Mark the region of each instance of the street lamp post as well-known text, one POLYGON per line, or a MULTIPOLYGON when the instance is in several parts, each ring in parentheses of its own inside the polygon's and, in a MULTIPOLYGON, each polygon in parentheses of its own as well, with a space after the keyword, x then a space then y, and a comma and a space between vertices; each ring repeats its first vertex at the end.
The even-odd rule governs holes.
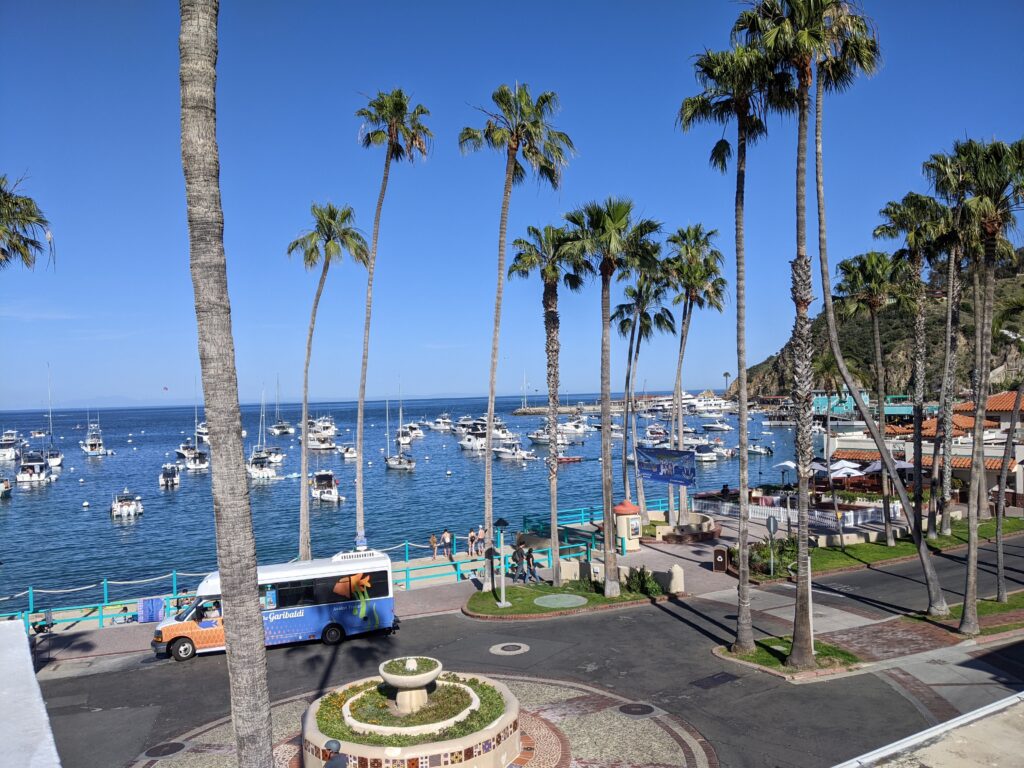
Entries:
POLYGON ((500 599, 496 606, 500 608, 507 608, 512 605, 506 600, 505 572, 503 552, 503 543, 504 531, 509 525, 508 521, 503 518, 500 518, 493 523, 498 532, 498 556, 500 576, 500 599))

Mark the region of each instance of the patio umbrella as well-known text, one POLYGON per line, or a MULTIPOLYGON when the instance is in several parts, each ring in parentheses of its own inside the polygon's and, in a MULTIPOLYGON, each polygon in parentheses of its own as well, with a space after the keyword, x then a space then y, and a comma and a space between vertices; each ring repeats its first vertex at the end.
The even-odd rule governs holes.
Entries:
MULTIPOLYGON (((875 461, 863 470, 864 474, 872 474, 881 472, 883 468, 882 461, 875 461)), ((895 460, 894 462, 897 470, 913 469, 915 465, 912 463, 901 460, 895 460)))
POLYGON ((790 460, 787 460, 774 465, 774 468, 780 468, 792 470, 795 470, 797 466, 795 462, 790 460))
POLYGON ((831 464, 831 470, 834 471, 842 469, 859 469, 859 464, 846 460, 840 460, 831 464))
POLYGON ((833 479, 840 479, 854 477, 859 477, 865 474, 858 469, 846 467, 848 468, 842 468, 836 471, 832 472, 831 477, 833 479))
POLYGON ((812 462, 809 467, 816 472, 820 472, 827 473, 829 470, 829 468, 818 462, 812 462))

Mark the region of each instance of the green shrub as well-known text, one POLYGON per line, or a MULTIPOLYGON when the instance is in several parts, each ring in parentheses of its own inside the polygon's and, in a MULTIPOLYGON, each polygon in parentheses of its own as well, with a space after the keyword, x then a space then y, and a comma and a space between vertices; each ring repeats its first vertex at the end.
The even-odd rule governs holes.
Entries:
POLYGON ((407 670, 405 666, 406 662, 409 657, 404 657, 397 659, 393 659, 387 662, 384 666, 384 671, 390 674, 397 675, 416 675, 431 671, 438 666, 438 662, 434 660, 423 657, 413 657, 417 664, 416 669, 411 671, 407 670))
POLYGON ((572 592, 588 593, 599 594, 603 595, 603 583, 597 580, 587 578, 583 578, 569 581, 564 585, 566 589, 572 592))
POLYGON ((642 594, 649 597, 654 597, 662 595, 663 591, 660 585, 654 577, 652 572, 648 570, 644 565, 639 568, 631 568, 627 577, 625 585, 625 590, 633 593, 642 594))

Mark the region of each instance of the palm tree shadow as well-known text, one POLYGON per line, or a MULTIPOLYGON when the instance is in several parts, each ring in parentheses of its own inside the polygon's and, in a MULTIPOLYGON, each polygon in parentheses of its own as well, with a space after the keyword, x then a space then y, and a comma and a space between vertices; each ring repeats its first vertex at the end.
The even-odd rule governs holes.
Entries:
MULTIPOLYGON (((660 610, 704 636, 717 645, 729 645, 735 633, 733 628, 696 609, 693 605, 676 597, 670 597, 668 601, 653 604, 660 610), (702 620, 703 624, 710 624, 722 631, 722 635, 703 626, 701 622, 694 621, 679 613, 670 609, 669 604, 686 611, 702 620)), ((773 636, 773 633, 755 625, 754 630, 763 636, 773 636)))

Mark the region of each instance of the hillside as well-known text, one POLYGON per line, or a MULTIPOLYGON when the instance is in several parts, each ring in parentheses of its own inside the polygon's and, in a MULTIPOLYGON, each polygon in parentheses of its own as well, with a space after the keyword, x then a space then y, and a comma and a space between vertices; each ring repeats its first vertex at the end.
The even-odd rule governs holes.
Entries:
MULTIPOLYGON (((887 392, 909 394, 911 385, 913 316, 892 306, 883 310, 880 317, 881 337, 886 366, 887 392)), ((946 302, 940 287, 936 287, 926 306, 926 397, 936 400, 941 382, 944 342, 946 302)), ((839 331, 841 347, 853 373, 865 383, 873 387, 873 346, 870 321, 866 316, 840 321, 839 331)), ((789 343, 780 350, 747 370, 750 396, 788 395, 792 387, 789 343)), ((971 367, 969 339, 973 338, 973 310, 969 288, 962 304, 956 379, 958 390, 968 388, 971 367)), ((1022 363, 1020 346, 1003 335, 997 334, 993 340, 993 369, 1005 363, 1011 372, 1020 371, 1022 363)), ((1013 295, 1019 295, 1024 283, 1021 274, 996 280, 996 315, 1013 295)), ((812 322, 812 337, 816 356, 828 349, 827 327, 824 315, 820 313, 812 322)), ((1024 333, 1024 322, 1006 324, 1007 329, 1024 333)), ((736 386, 735 381, 730 385, 728 396, 735 396, 736 386)), ((814 387, 823 387, 824 383, 816 381, 814 387)))

